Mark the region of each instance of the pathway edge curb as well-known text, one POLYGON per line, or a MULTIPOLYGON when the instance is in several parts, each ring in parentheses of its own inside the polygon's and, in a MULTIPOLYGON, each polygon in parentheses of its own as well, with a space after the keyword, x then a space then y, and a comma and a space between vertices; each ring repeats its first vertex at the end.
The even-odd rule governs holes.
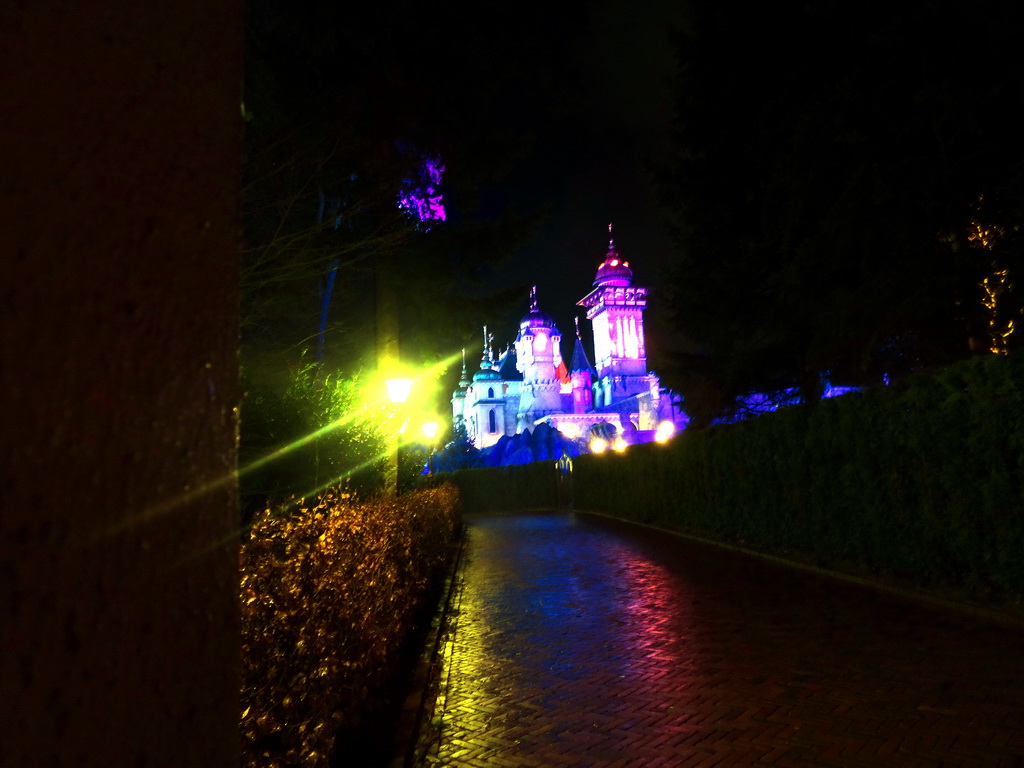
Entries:
POLYGON ((410 768, 422 764, 424 755, 420 754, 424 746, 425 714, 435 705, 438 694, 439 681, 435 680, 435 673, 440 673, 437 663, 442 641, 448 627, 451 615, 453 598, 458 584, 467 540, 467 528, 463 521, 456 541, 454 554, 429 631, 423 645, 409 693, 403 706, 403 715, 397 727, 396 740, 402 746, 390 763, 388 768, 410 768))

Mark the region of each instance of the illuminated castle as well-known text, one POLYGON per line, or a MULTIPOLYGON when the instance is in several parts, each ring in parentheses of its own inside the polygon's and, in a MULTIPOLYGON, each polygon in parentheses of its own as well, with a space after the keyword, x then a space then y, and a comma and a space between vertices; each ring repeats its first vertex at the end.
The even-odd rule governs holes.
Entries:
POLYGON ((539 433, 549 435, 549 445, 533 452, 533 460, 600 449, 650 441, 684 427, 686 418, 672 402, 671 392, 661 389, 657 375, 647 370, 643 317, 648 289, 633 285, 633 274, 628 262, 622 261, 610 237, 608 252, 597 271, 592 290, 577 303, 585 308, 593 330, 596 367, 590 363, 580 337, 578 322, 571 360, 567 366, 561 350, 562 336, 551 317, 539 309, 535 287, 531 292, 529 312, 522 318, 514 345, 496 359, 492 350, 492 338, 484 328, 483 353, 479 369, 469 378, 464 361, 461 380, 452 397, 453 424, 463 423, 471 442, 479 449, 505 449, 505 459, 490 463, 518 463, 526 458, 515 445, 517 435, 524 440, 537 434, 537 427, 546 424, 558 433, 543 428, 539 433), (514 452, 520 457, 514 461, 507 460, 514 452))

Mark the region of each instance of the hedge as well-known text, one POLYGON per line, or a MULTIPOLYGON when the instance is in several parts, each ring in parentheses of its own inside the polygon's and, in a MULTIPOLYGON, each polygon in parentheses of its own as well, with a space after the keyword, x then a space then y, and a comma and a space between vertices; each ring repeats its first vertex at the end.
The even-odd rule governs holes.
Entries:
POLYGON ((557 505, 556 474, 552 460, 505 467, 466 469, 446 475, 458 488, 463 510, 467 512, 506 511, 538 509, 554 509, 557 505))
POLYGON ((600 511, 644 522, 682 528, 758 548, 801 552, 822 563, 854 562, 880 573, 909 577, 924 585, 955 585, 977 590, 1024 594, 1024 515, 1022 509, 1022 470, 1024 466, 1024 356, 972 358, 943 371, 915 376, 896 386, 883 387, 806 406, 791 407, 745 422, 681 434, 669 444, 636 446, 624 454, 588 455, 574 461, 575 508, 600 511))
POLYGON ((358 504, 331 492, 285 516, 267 510, 257 516, 241 555, 242 648, 243 676, 241 728, 244 766, 327 766, 338 732, 352 732, 378 708, 404 639, 433 584, 438 584, 453 551, 457 524, 457 491, 450 483, 394 498, 358 504))

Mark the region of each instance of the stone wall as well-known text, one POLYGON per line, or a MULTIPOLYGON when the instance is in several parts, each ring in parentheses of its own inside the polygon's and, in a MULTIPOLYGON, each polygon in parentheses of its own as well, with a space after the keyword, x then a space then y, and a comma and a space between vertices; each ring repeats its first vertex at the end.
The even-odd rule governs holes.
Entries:
POLYGON ((238 282, 243 21, 240 1, 151 3, 121 0, 75 3, 13 0, 0 13, 0 366, 0 766, 224 766, 238 763, 237 500, 233 481, 205 488, 233 472, 236 446, 238 282))

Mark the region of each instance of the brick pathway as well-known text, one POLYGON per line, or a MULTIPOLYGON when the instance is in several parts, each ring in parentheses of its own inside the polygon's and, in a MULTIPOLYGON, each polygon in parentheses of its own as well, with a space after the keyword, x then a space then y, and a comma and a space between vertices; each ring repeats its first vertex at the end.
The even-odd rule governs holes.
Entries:
POLYGON ((577 515, 482 516, 472 519, 455 620, 445 637, 445 675, 431 725, 435 739, 427 765, 511 768, 609 766, 1024 766, 1024 633, 925 608, 887 595, 664 536, 577 515))

